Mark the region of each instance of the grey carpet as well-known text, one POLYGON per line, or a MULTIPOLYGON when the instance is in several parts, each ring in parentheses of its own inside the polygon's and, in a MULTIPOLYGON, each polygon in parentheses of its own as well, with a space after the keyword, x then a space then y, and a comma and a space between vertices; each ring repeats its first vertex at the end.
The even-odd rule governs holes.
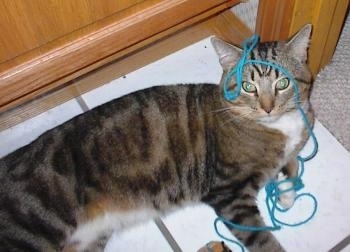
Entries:
POLYGON ((315 80, 314 87, 311 97, 311 102, 314 108, 317 118, 338 140, 345 148, 350 151, 350 14, 348 16, 332 60, 318 75, 315 80))

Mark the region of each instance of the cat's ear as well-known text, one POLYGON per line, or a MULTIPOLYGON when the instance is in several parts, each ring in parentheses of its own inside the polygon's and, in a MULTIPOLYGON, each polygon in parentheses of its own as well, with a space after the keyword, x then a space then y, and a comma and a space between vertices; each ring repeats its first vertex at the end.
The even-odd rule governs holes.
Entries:
POLYGON ((289 49, 291 54, 296 56, 301 62, 306 62, 307 58, 307 50, 309 46, 310 37, 312 28, 312 24, 307 24, 298 31, 287 43, 288 49, 289 49))
POLYGON ((241 54, 242 50, 239 48, 229 44, 226 42, 222 40, 215 37, 211 37, 211 42, 216 52, 219 57, 219 61, 221 65, 224 70, 230 70, 238 61, 241 56, 241 54))

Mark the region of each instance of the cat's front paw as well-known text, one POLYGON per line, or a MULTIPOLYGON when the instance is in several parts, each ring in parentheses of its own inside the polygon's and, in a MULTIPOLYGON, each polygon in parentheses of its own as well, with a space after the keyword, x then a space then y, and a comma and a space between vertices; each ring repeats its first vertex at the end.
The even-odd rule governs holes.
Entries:
MULTIPOLYGON (((290 190, 287 189, 289 189, 293 188, 293 182, 289 181, 284 181, 286 182, 281 183, 278 185, 278 189, 281 191, 282 191, 289 190, 280 194, 278 201, 279 205, 281 205, 284 209, 288 209, 292 207, 294 203, 296 197, 296 193, 294 189, 290 190)), ((281 172, 278 174, 277 181, 279 182, 283 181, 288 177, 281 172)))

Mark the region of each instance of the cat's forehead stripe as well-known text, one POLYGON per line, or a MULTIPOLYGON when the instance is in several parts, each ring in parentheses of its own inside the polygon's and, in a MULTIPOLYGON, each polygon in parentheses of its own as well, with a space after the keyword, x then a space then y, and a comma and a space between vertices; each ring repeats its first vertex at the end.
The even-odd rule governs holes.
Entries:
POLYGON ((252 50, 250 54, 250 56, 251 60, 255 60, 254 50, 252 50))
POLYGON ((266 75, 270 75, 272 70, 272 67, 270 66, 267 67, 268 70, 266 71, 266 75))
POLYGON ((273 47, 272 45, 271 50, 272 56, 271 54, 272 59, 274 59, 275 61, 277 54, 276 50, 277 44, 277 42, 273 42, 273 47))
MULTIPOLYGON (((259 44, 259 46, 250 52, 250 59, 253 60, 259 59, 258 60, 268 61, 269 59, 276 60, 277 56, 277 52, 276 49, 278 45, 278 42, 266 42, 259 44)), ((252 64, 253 70, 252 68, 250 74, 251 80, 255 80, 256 75, 254 74, 256 73, 261 77, 266 76, 270 76, 273 72, 276 78, 278 78, 280 74, 278 70, 277 69, 273 69, 273 67, 266 65, 260 65, 252 64)))
POLYGON ((260 44, 257 48, 259 57, 263 60, 267 58, 268 50, 268 48, 266 44, 264 43, 262 44, 260 44))
POLYGON ((251 80, 254 81, 255 80, 254 75, 254 71, 251 71, 251 80))
POLYGON ((274 69, 276 78, 280 77, 279 76, 279 72, 276 68, 274 69))

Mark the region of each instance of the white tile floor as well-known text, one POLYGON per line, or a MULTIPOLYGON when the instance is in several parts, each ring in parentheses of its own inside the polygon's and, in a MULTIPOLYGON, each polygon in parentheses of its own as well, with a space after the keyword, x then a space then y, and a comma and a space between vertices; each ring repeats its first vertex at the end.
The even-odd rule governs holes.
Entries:
MULTIPOLYGON (((350 198, 348 194, 350 190, 350 155, 318 121, 314 130, 319 142, 319 153, 315 158, 306 164, 304 179, 305 187, 302 192, 310 192, 316 196, 319 204, 317 213, 314 219, 305 225, 295 228, 286 227, 274 233, 288 251, 294 251, 303 252, 316 251, 320 252, 327 251, 350 233, 350 198)), ((178 83, 192 83, 207 82, 218 83, 222 72, 215 53, 208 38, 204 40, 145 67, 107 84, 82 96, 88 107, 92 108, 107 101, 133 91, 155 85, 178 83)), ((183 251, 195 251, 211 240, 220 240, 213 229, 214 213, 209 207, 201 206, 189 207, 163 218, 165 224, 183 251)), ((83 112, 77 101, 73 100, 7 130, 0 132, 0 156, 3 156, 17 148, 30 142, 43 132, 61 123, 78 114, 83 112)), ((107 247, 106 251, 173 251, 170 247, 153 221, 135 227, 121 235, 114 235, 107 247)), ((290 222, 296 221, 309 211, 306 200, 301 200, 295 207, 293 213, 288 216, 290 222)), ((263 191, 259 196, 260 207, 266 217, 264 202, 263 191)), ((223 226, 223 234, 229 235, 223 226)), ((306 151, 310 150, 311 146, 306 146, 306 151)), ((238 251, 236 247, 232 246, 233 251, 238 251)), ((349 247, 342 251, 350 251, 349 247)), ((269 223, 267 217, 265 222, 269 223)))

